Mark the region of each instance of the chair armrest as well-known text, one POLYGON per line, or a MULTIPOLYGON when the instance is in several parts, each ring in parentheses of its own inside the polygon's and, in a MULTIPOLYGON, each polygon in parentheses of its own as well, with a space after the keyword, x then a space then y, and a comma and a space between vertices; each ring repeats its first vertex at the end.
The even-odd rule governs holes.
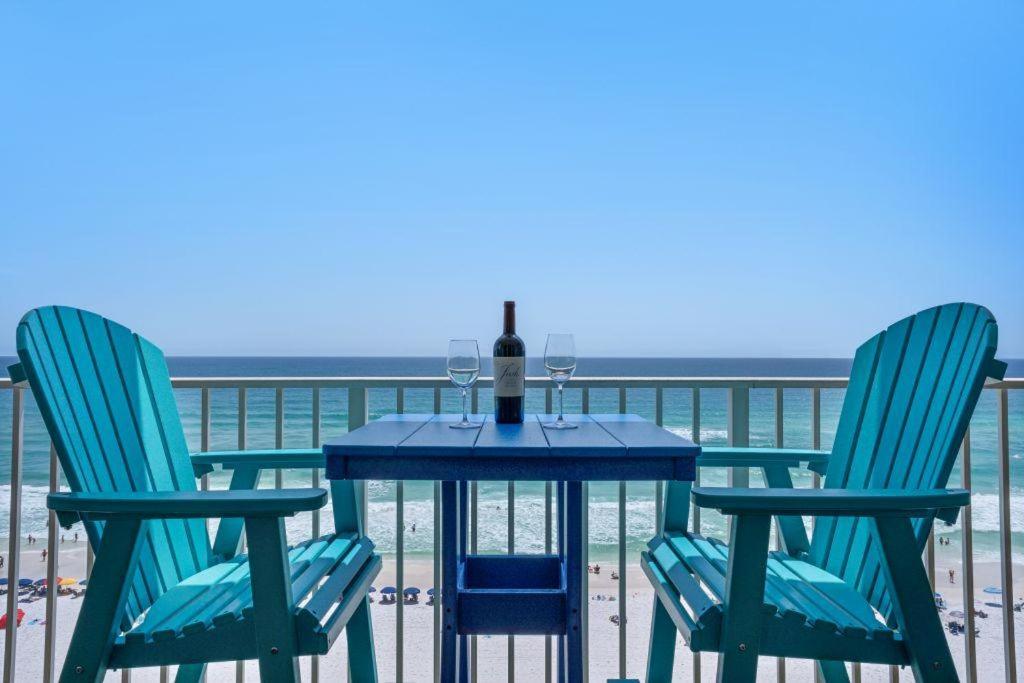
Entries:
POLYGON ((291 449, 212 451, 191 454, 191 461, 196 478, 212 472, 215 465, 220 465, 225 469, 234 469, 244 467, 254 467, 260 469, 325 468, 325 459, 321 449, 291 449))
POLYGON ((960 507, 970 504, 970 492, 964 489, 912 490, 782 489, 747 489, 712 487, 696 487, 691 492, 693 502, 697 507, 717 509, 727 515, 758 513, 776 515, 843 516, 875 517, 879 516, 924 517, 934 515, 950 523, 955 520, 960 507))
POLYGON ((830 455, 829 451, 801 449, 762 448, 712 447, 703 446, 701 454, 696 460, 698 467, 759 467, 774 466, 799 467, 804 464, 811 466, 823 466, 827 464, 830 455))
POLYGON ((229 517, 287 517, 303 511, 311 511, 323 507, 327 501, 327 492, 321 488, 311 489, 288 489, 255 491, 245 490, 190 492, 159 491, 94 493, 52 493, 47 496, 47 506, 57 513, 61 526, 67 527, 83 518, 100 519, 132 517, 146 519, 220 518, 229 517))

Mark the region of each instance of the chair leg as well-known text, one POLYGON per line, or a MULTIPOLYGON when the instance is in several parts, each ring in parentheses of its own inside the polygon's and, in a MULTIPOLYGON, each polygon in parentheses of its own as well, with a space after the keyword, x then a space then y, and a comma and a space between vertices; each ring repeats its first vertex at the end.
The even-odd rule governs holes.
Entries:
POLYGON ((670 683, 672 677, 677 631, 666 609, 661 603, 659 598, 655 595, 649 648, 647 674, 646 679, 647 683, 670 683))
MULTIPOLYGON (((883 559, 881 563, 893 603, 896 620, 910 657, 912 670, 917 681, 934 682, 959 681, 958 677, 934 602, 933 593, 919 553, 907 552, 906 548, 915 548, 917 543, 910 518, 900 517, 876 517, 871 520, 872 529, 881 547, 883 559)), ((973 637, 972 633, 964 637, 973 637)))
POLYGON ((827 683, 849 683, 849 678, 846 667, 844 662, 831 660, 816 660, 815 667, 821 679, 827 683))
POLYGON ((201 683, 207 664, 189 664, 187 665, 180 665, 175 676, 175 683, 201 683))
POLYGON ((145 522, 137 517, 110 521, 105 524, 94 568, 82 607, 81 615, 76 624, 60 678, 61 683, 100 682, 105 678, 111 651, 125 614, 125 607, 138 564, 139 554, 145 534, 145 522))
POLYGON ((368 595, 353 614, 346 626, 346 636, 348 648, 348 663, 350 679, 353 683, 377 683, 377 669, 375 659, 375 652, 368 595))
POLYGON ((285 530, 283 519, 270 517, 250 517, 245 519, 246 538, 249 546, 249 557, 253 602, 253 616, 261 680, 285 683, 296 682, 300 680, 296 643, 293 600, 285 530))
POLYGON ((757 669, 771 516, 759 514, 742 514, 732 520, 725 592, 724 615, 721 633, 717 680, 721 683, 756 681, 757 669))

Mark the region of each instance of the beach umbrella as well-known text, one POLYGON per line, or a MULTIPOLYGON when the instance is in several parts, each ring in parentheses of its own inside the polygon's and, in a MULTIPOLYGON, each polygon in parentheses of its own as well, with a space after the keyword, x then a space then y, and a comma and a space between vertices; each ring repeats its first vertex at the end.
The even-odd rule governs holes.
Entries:
POLYGON ((8 585, 8 579, 4 578, 0 578, 0 585, 8 585))
POLYGON ((33 581, 31 579, 23 578, 19 580, 18 585, 21 587, 27 587, 33 585, 33 581))
POLYGON ((415 587, 411 587, 404 589, 403 594, 407 596, 413 595, 417 595, 421 592, 419 588, 415 587))
POLYGON ((392 586, 386 586, 380 590, 381 594, 385 594, 389 595, 394 594, 397 592, 396 588, 392 586))
POLYGON ((983 589, 983 592, 988 594, 999 595, 1004 591, 999 587, 995 587, 991 586, 983 589))
POLYGON ((373 593, 377 592, 377 591, 376 587, 372 586, 369 589, 369 593, 373 593))
POLYGON ((84 579, 79 582, 79 585, 83 586, 87 585, 88 581, 84 579))
POLYGON ((432 596, 436 595, 435 594, 435 592, 434 588, 431 588, 427 590, 427 595, 432 596))
POLYGON ((62 578, 58 580, 58 586, 69 586, 77 584, 77 580, 73 578, 62 578))
POLYGON ((40 578, 33 582, 35 586, 36 585, 46 585, 47 582, 45 578, 40 578))

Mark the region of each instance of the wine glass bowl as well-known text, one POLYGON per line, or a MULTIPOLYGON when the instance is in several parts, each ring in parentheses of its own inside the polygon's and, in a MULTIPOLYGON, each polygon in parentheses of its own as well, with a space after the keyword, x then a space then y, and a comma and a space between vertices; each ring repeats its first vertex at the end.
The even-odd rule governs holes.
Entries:
POLYGON ((577 362, 574 338, 572 334, 548 334, 544 359, 545 369, 558 388, 559 396, 559 413, 557 418, 554 422, 544 423, 544 427, 550 429, 575 429, 578 425, 565 421, 563 413, 563 392, 564 384, 570 380, 575 371, 577 362))
POLYGON ((466 406, 467 390, 476 382, 480 372, 480 358, 477 340, 461 339, 454 339, 449 342, 447 361, 447 372, 452 383, 461 390, 463 414, 462 421, 448 425, 452 428, 461 429, 478 428, 481 424, 472 422, 468 419, 466 406))

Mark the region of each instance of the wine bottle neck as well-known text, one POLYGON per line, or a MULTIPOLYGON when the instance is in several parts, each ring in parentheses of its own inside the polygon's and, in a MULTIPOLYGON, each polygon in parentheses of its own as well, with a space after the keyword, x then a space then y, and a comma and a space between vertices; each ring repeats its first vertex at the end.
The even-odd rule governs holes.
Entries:
POLYGON ((515 307, 514 302, 506 302, 504 309, 504 326, 503 333, 506 335, 515 335, 515 307))

